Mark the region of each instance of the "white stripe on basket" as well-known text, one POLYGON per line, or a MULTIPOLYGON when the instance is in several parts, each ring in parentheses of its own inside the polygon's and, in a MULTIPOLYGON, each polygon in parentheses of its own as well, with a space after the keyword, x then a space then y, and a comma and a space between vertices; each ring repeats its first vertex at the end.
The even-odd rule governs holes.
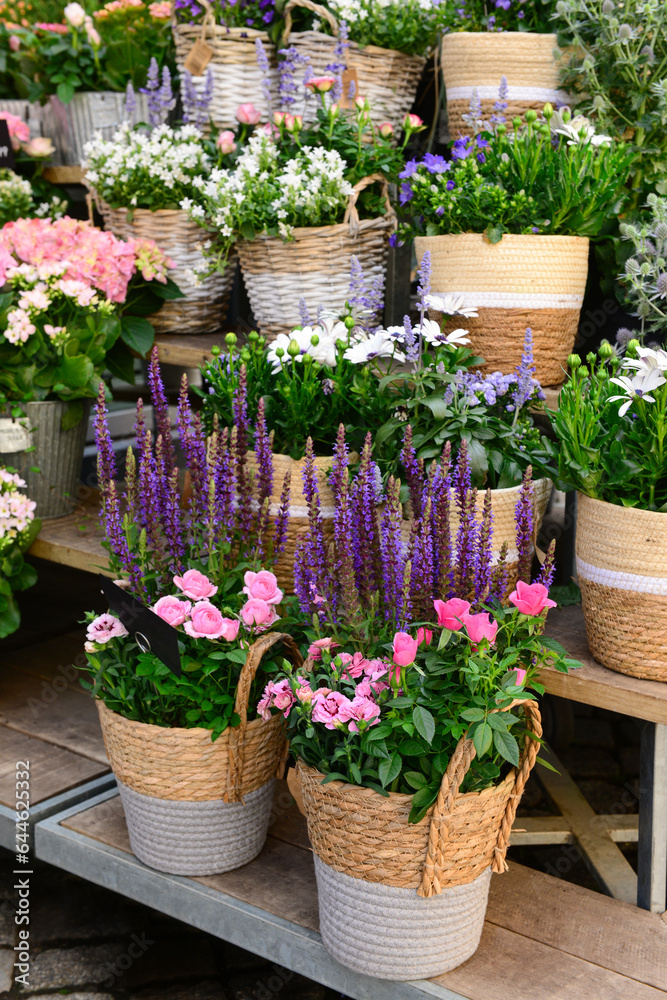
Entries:
MULTIPOLYGON (((568 104, 570 99, 566 92, 548 88, 527 86, 516 86, 508 85, 507 101, 548 102, 555 104, 568 104)), ((475 89, 480 100, 498 100, 498 85, 482 85, 475 87, 469 86, 447 87, 446 95, 448 100, 470 99, 475 89)))
POLYGON ((464 300, 463 307, 486 308, 559 309, 580 309, 583 301, 583 296, 576 294, 565 293, 559 294, 509 292, 489 291, 461 291, 457 289, 448 289, 446 293, 440 290, 437 294, 462 295, 464 300))
MULTIPOLYGON (((309 508, 305 505, 290 505, 288 510, 290 518, 296 518, 307 519, 309 516, 309 508)), ((335 508, 331 507, 322 507, 320 512, 323 519, 329 519, 333 518, 335 513, 335 508)), ((270 505, 269 512, 272 517, 276 517, 280 510, 280 504, 275 502, 270 505)))
POLYGON ((594 566, 577 557, 577 574, 588 582, 600 584, 614 589, 631 591, 662 596, 667 596, 667 578, 652 577, 606 569, 594 566))

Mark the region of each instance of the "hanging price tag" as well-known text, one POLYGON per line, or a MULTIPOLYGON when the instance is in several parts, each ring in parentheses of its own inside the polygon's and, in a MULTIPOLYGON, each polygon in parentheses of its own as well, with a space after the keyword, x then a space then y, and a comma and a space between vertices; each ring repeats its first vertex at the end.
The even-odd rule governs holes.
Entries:
POLYGON ((348 67, 342 72, 342 95, 338 105, 344 109, 350 108, 355 97, 359 95, 359 91, 357 73, 356 69, 348 67))
POLYGON ((24 451, 32 445, 30 432, 21 423, 14 421, 9 418, 0 419, 0 454, 11 454, 24 451))
POLYGON ((174 628, 152 611, 148 607, 101 574, 99 574, 100 587, 108 602, 110 607, 144 652, 153 652, 176 676, 181 677, 181 663, 178 645, 178 633, 174 628))
POLYGON ((214 52, 212 48, 201 39, 197 39, 184 62, 184 68, 194 76, 202 76, 213 56, 214 52))

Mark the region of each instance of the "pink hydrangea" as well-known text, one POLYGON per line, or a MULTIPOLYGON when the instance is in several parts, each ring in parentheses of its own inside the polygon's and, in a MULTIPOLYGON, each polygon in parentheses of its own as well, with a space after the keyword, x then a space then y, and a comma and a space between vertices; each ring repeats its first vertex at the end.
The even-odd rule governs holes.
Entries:
POLYGON ((123 637, 128 635, 127 630, 120 620, 113 615, 107 613, 97 617, 87 626, 86 637, 88 641, 101 644, 106 643, 112 639, 118 637, 123 637))
POLYGON ((352 701, 347 700, 339 707, 338 720, 348 723, 348 731, 356 733, 360 731, 357 723, 362 722, 368 723, 365 728, 379 723, 380 709, 372 698, 356 694, 352 701))
POLYGON ((345 721, 340 714, 342 706, 351 705, 350 699, 338 692, 325 689, 319 689, 313 693, 312 703, 313 707, 312 714, 312 721, 324 724, 325 728, 332 730, 343 725, 345 721))

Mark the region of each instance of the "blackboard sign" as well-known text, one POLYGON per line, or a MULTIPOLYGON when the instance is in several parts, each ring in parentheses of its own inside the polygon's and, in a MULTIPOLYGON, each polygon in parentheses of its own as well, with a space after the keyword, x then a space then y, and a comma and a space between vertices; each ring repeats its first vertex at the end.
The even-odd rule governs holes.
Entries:
POLYGON ((176 676, 181 677, 181 664, 178 646, 178 633, 175 629, 133 596, 101 574, 99 576, 101 589, 107 599, 111 609, 143 650, 153 652, 176 676))
POLYGON ((12 147, 7 120, 0 118, 0 168, 6 168, 13 169, 15 164, 14 151, 12 147))

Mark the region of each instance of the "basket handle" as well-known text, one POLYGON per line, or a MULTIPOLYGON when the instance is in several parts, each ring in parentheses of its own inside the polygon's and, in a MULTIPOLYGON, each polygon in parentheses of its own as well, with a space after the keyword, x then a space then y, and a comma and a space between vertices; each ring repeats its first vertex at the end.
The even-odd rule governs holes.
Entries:
MULTIPOLYGON (((443 777, 431 820, 427 850, 422 876, 422 882, 416 893, 420 896, 428 898, 441 892, 441 879, 449 833, 449 822, 460 787, 476 755, 474 743, 464 736, 457 745, 443 777)), ((535 702, 518 700, 511 705, 522 704, 526 713, 529 732, 525 737, 524 747, 515 776, 514 784, 501 823, 494 851, 492 870, 497 873, 506 870, 507 866, 505 859, 513 823, 522 793, 537 756, 542 729, 539 708, 535 702), (536 741, 530 736, 531 732, 536 736, 536 741)))
MULTIPOLYGON (((307 9, 316 14, 328 23, 335 38, 339 36, 339 25, 334 15, 326 8, 310 0, 289 0, 284 9, 284 29, 282 37, 283 44, 287 43, 292 27, 292 10, 296 7, 307 9)), ((208 0, 202 0, 202 3, 208 4, 208 0)))
POLYGON ((245 739, 248 717, 248 701, 252 684, 264 655, 275 644, 282 641, 293 664, 298 668, 302 667, 303 659, 297 645, 289 635, 282 633, 269 633, 259 636, 249 648, 246 660, 241 671, 237 688, 234 710, 240 717, 239 726, 231 728, 229 739, 228 774, 228 801, 240 801, 239 791, 243 774, 245 739))
POLYGON ((362 179, 355 185, 349 198, 344 217, 343 224, 348 223, 351 237, 356 237, 359 230, 359 214, 356 206, 359 195, 364 189, 376 182, 380 183, 386 206, 386 215, 390 220, 395 228, 397 223, 396 214, 389 198, 389 182, 383 174, 375 173, 362 179))

